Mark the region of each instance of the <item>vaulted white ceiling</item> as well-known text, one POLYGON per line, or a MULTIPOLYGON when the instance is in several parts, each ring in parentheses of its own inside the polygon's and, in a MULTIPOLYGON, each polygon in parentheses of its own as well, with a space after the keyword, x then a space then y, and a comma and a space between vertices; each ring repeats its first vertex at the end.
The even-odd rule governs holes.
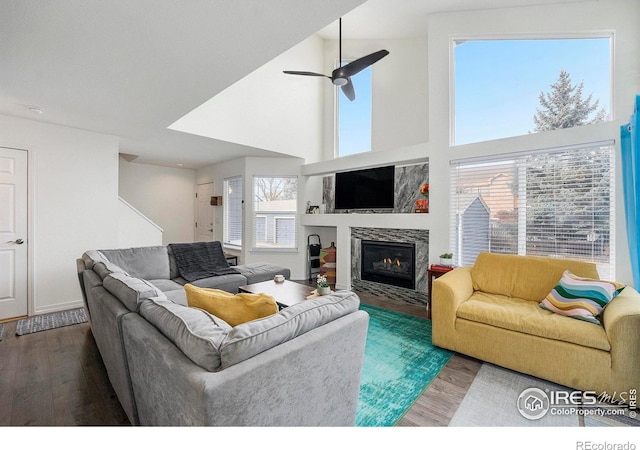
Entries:
POLYGON ((275 154, 256 143, 242 144, 167 129, 171 124, 249 74, 317 32, 323 38, 336 39, 336 20, 343 15, 343 39, 398 38, 426 34, 426 15, 437 11, 487 8, 567 2, 554 0, 371 0, 362 5, 365 0, 107 0, 1 0, 0 5, 0 114, 20 117, 120 136, 120 151, 139 162, 164 165, 180 163, 193 168, 242 156, 267 156, 275 154), (39 115, 29 110, 30 105, 43 109, 45 114, 39 115))

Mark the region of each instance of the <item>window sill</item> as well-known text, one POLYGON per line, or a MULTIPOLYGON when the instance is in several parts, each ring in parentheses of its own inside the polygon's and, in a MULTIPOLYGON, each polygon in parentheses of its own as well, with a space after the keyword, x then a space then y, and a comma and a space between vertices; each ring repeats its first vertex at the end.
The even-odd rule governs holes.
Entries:
POLYGON ((233 252, 241 252, 242 250, 242 246, 238 246, 229 244, 223 244, 222 246, 225 251, 227 250, 233 252))
POLYGON ((255 247, 251 249, 251 253, 299 253, 299 252, 297 248, 273 248, 259 247, 255 247))

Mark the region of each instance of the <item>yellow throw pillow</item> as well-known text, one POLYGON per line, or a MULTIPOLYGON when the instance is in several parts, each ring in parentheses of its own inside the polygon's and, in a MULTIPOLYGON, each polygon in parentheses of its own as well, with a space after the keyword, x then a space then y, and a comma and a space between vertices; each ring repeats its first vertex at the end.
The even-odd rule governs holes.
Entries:
POLYGON ((186 292, 187 302, 190 307, 202 309, 222 319, 232 326, 276 314, 279 310, 275 299, 271 296, 264 294, 254 294, 246 293, 232 294, 222 290, 197 287, 187 283, 184 287, 186 292))

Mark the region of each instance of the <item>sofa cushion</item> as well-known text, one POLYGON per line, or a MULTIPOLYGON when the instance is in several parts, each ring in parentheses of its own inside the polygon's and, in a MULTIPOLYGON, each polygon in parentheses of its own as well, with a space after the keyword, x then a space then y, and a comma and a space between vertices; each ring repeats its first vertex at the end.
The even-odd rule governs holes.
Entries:
POLYGON ((215 371, 219 369, 221 363, 219 348, 227 333, 231 328, 227 323, 203 310, 179 305, 167 299, 152 298, 142 302, 140 306, 140 315, 152 324, 166 337, 171 341, 194 363, 208 371, 215 371))
POLYGON ((619 283, 580 277, 566 270, 558 283, 541 303, 540 307, 548 311, 599 325, 600 321, 598 318, 606 306, 624 289, 625 285, 619 283))
POLYGON ((115 264, 134 277, 140 278, 148 280, 153 279, 170 279, 170 272, 167 248, 163 246, 151 246, 122 249, 99 250, 110 262, 115 264))
MULTIPOLYGON (((227 275, 214 276, 193 281, 193 282, 188 283, 198 287, 217 289, 232 293, 237 293, 239 287, 247 284, 247 278, 240 274, 229 274, 227 275)), ((173 280, 180 284, 187 283, 183 278, 178 278, 173 280)))
POLYGON ((183 286, 175 281, 166 279, 151 279, 147 280, 155 286, 162 291, 165 292, 176 290, 182 290, 183 286))
POLYGON ((543 300, 560 279, 565 270, 569 270, 580 276, 598 279, 596 264, 580 261, 529 256, 496 254, 481 252, 477 258, 472 269, 472 278, 474 290, 524 299, 539 302, 543 300))
POLYGON ((159 289, 149 282, 145 280, 133 277, 123 273, 112 273, 105 277, 103 281, 104 288, 117 298, 119 299, 121 303, 131 311, 137 311, 141 301, 148 298, 159 296, 164 297, 164 295, 159 289))
POLYGON ((182 286, 179 290, 175 290, 163 292, 167 299, 179 305, 188 306, 188 303, 186 297, 186 292, 182 286))
POLYGON ((243 323, 272 315, 278 313, 278 307, 275 300, 272 296, 264 294, 254 294, 248 293, 232 294, 222 290, 197 287, 187 283, 184 287, 186 294, 188 306, 202 309, 216 316, 221 318, 231 326, 235 326, 243 323))
POLYGON ((262 319, 256 320, 239 325, 230 330, 220 349, 222 369, 234 365, 323 325, 358 310, 360 303, 359 297, 355 293, 348 291, 339 291, 332 295, 318 297, 291 306, 282 310, 277 314, 262 319))
MULTIPOLYGON (((537 303, 528 300, 481 292, 475 292, 469 299, 461 304, 456 313, 457 318, 468 320, 539 337, 569 342, 610 352, 611 347, 604 328, 582 321, 574 320, 565 316, 554 314, 539 307, 537 303)), ((503 345, 510 345, 506 341, 503 345)))
POLYGON ((126 275, 130 275, 120 267, 112 263, 106 261, 104 262, 96 262, 93 266, 93 271, 98 274, 103 281, 107 276, 111 274, 118 273, 126 275))
POLYGON ((112 273, 127 273, 124 269, 110 262, 101 252, 94 250, 86 251, 82 256, 82 260, 86 269, 92 270, 95 272, 103 279, 108 275, 112 273))
POLYGON ((252 263, 250 264, 234 266, 235 269, 247 279, 247 284, 253 284, 274 279, 275 275, 280 274, 284 275, 285 279, 290 279, 290 270, 286 268, 268 263, 252 263))

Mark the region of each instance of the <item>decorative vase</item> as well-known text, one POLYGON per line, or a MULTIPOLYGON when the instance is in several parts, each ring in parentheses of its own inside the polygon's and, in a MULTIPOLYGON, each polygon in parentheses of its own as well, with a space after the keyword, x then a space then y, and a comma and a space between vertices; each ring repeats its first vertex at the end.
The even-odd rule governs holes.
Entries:
POLYGON ((318 294, 322 296, 331 294, 331 290, 329 286, 325 287, 318 287, 317 290, 318 294))
POLYGON ((441 256, 440 260, 440 264, 443 266, 452 266, 453 264, 453 259, 451 258, 442 258, 441 256))
POLYGON ((328 248, 320 249, 320 265, 321 263, 320 272, 327 278, 327 282, 331 285, 336 283, 336 262, 337 250, 333 241, 328 248))

